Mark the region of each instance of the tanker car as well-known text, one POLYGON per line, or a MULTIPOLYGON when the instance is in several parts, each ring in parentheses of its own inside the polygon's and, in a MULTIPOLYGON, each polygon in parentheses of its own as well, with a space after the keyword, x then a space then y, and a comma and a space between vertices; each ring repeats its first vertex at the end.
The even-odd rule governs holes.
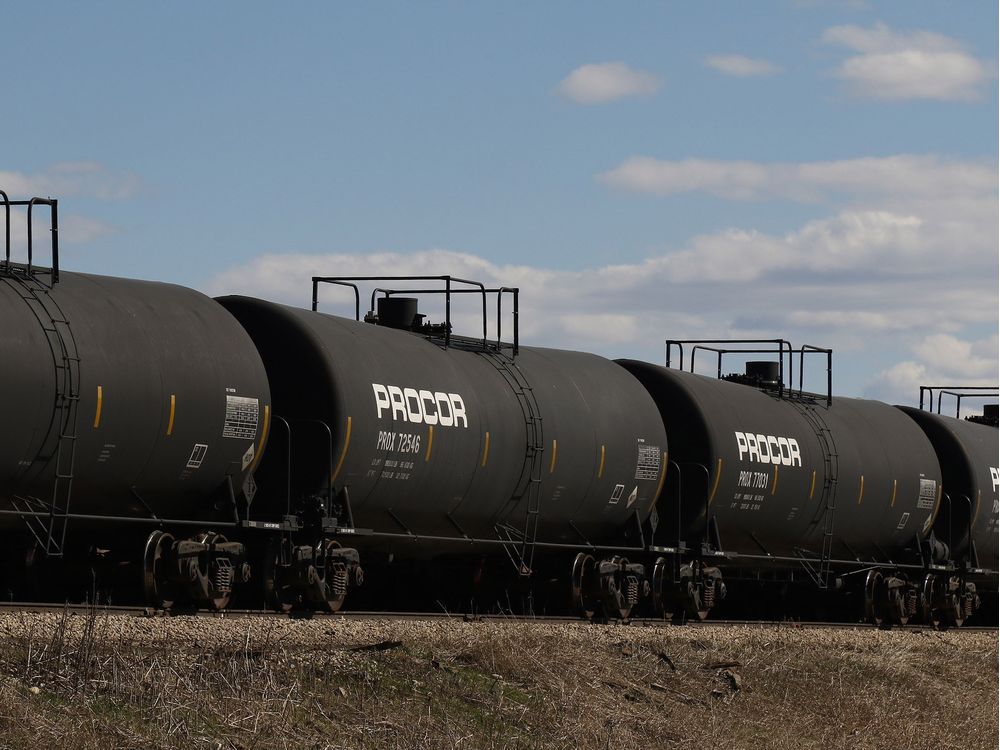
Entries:
MULTIPOLYGON (((649 608, 661 616, 706 616, 735 584, 805 581, 816 590, 859 594, 869 620, 904 623, 915 617, 961 624, 997 582, 997 428, 878 402, 810 394, 790 387, 793 356, 830 352, 775 342, 776 362, 750 363, 751 373, 722 380, 694 374, 694 351, 717 348, 693 341, 690 373, 653 364, 519 345, 517 291, 448 277, 314 278, 312 311, 241 296, 215 300, 180 286, 59 271, 56 200, 10 201, 0 192, 8 214, 6 255, 0 268, 0 406, 7 426, 0 434, 0 584, 12 598, 72 591, 79 581, 118 581, 116 597, 128 596, 130 581, 150 606, 224 608, 240 597, 249 606, 337 611, 352 590, 385 592, 385 579, 440 565, 479 586, 485 577, 531 591, 544 580, 580 615, 622 619, 649 608), (354 320, 318 313, 318 289, 324 283, 353 288, 357 305, 354 320), (38 206, 51 209, 51 266, 41 268, 33 258, 30 212, 38 206), (461 337, 452 332, 452 301, 482 299, 482 337, 461 337), (11 260, 9 207, 26 206, 29 213, 28 262, 11 260), (417 296, 441 295, 445 321, 427 324, 417 308, 417 296), (360 320, 360 283, 397 285, 372 292, 371 311, 360 320), (512 303, 513 341, 501 340, 502 302, 512 303), (497 337, 487 338, 487 299, 497 298, 497 337)), ((375 599, 375 605, 391 610, 397 598, 375 599)))

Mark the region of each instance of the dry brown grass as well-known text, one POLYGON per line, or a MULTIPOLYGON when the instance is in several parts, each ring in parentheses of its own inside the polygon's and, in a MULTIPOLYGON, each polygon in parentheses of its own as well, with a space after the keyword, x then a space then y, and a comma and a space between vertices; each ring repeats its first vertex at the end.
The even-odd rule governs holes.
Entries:
POLYGON ((749 628, 656 628, 508 623, 142 619, 94 614, 90 616, 0 615, 0 747, 383 748, 795 748, 997 748, 997 633, 749 628))

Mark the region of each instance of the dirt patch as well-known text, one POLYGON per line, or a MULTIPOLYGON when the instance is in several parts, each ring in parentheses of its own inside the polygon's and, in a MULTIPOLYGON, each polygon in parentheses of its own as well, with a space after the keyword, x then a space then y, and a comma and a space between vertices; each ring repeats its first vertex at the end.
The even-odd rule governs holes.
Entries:
POLYGON ((803 630, 786 627, 660 627, 534 624, 519 622, 142 618, 94 614, 88 615, 0 615, 0 747, 391 748, 856 748, 997 748, 998 662, 997 633, 949 631, 803 630))

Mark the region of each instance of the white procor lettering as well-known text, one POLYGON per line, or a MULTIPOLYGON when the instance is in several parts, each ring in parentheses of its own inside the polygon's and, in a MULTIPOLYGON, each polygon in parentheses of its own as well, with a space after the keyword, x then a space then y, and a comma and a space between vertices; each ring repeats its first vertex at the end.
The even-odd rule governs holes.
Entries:
POLYGON ((797 466, 801 466, 802 462, 798 444, 796 440, 788 437, 788 441, 790 448, 790 457, 788 465, 797 466))
POLYGON ((993 492, 996 493, 1000 492, 1000 469, 994 467, 990 467, 990 470, 993 488, 993 492))
POLYGON ((463 428, 468 428, 464 402, 459 394, 449 394, 454 414, 454 423, 457 428, 458 424, 460 419, 463 428))
POLYGON ((384 385, 373 383, 372 385, 375 398, 377 413, 377 418, 381 420, 383 411, 390 408, 390 402, 388 393, 384 385))
POLYGON ((739 460, 742 461, 745 454, 749 451, 746 436, 743 432, 735 432, 739 454, 739 460))
POLYGON ((447 427, 453 426, 454 420, 451 402, 447 394, 439 392, 435 392, 434 397, 438 411, 439 419, 441 425, 447 427))
POLYGON ((429 390, 420 390, 419 395, 424 422, 429 425, 434 425, 438 424, 438 419, 435 404, 434 396, 429 390))
POLYGON ((790 465, 791 461, 791 450, 788 438, 780 437, 778 441, 780 456, 782 465, 790 465))
POLYGON ((403 391, 407 412, 407 416, 410 422, 415 423, 424 423, 424 418, 422 412, 420 399, 417 391, 412 388, 405 388, 403 391))
POLYGON ((785 466, 802 466, 801 454, 798 443, 794 438, 734 431, 740 461, 746 461, 785 466))
POLYGON ((782 460, 778 438, 771 436, 767 436, 767 442, 769 450, 771 463, 779 466, 782 462, 782 460))
POLYGON ((437 425, 444 427, 457 427, 468 428, 467 408, 461 394, 372 383, 377 418, 416 424, 437 425))
POLYGON ((402 390, 398 386, 389 386, 387 388, 392 406, 392 419, 397 421, 397 412, 399 421, 407 421, 407 415, 405 401, 402 390))

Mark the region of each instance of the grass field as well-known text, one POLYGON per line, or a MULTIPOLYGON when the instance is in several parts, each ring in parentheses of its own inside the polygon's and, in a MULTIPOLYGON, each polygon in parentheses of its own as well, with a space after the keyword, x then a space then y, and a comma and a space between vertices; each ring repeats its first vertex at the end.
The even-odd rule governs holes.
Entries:
POLYGON ((95 612, 90 615, 0 614, 0 748, 533 748, 959 748, 966 750, 998 747, 998 660, 997 633, 852 630, 804 630, 787 627, 659 627, 533 624, 516 622, 195 619, 124 617, 95 612))

